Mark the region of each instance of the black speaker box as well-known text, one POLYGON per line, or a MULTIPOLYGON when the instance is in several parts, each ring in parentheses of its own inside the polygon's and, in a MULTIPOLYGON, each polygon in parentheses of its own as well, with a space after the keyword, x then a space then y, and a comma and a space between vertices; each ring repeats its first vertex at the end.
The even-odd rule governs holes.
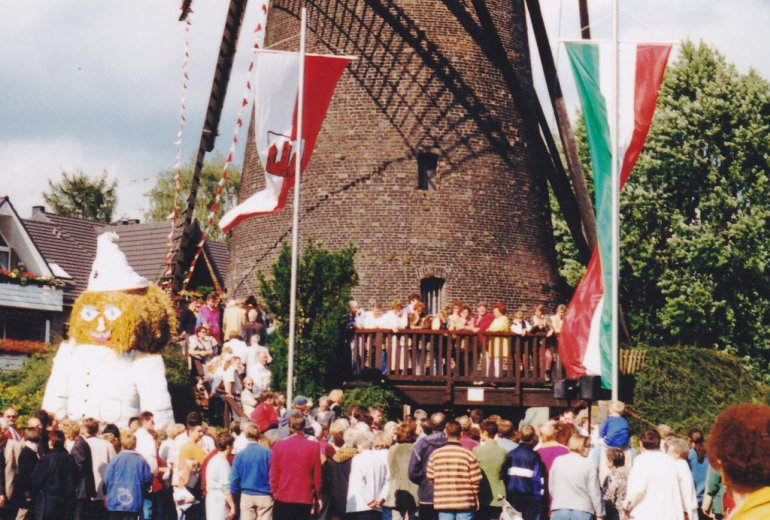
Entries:
POLYGON ((600 399, 601 385, 601 377, 594 375, 589 375, 585 376, 581 376, 579 382, 579 398, 587 400, 596 400, 600 399))

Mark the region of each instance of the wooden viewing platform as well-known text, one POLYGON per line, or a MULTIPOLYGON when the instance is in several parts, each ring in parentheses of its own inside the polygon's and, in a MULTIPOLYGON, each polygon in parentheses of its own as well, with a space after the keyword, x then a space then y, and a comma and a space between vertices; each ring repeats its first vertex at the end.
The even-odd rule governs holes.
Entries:
POLYGON ((562 371, 559 361, 557 339, 540 334, 521 336, 510 332, 478 333, 467 331, 398 330, 357 329, 352 337, 353 377, 356 381, 381 380, 403 394, 408 399, 421 406, 567 407, 570 403, 566 400, 553 398, 553 387, 546 377, 546 350, 550 349, 553 356, 553 368, 551 377, 561 377, 562 371))

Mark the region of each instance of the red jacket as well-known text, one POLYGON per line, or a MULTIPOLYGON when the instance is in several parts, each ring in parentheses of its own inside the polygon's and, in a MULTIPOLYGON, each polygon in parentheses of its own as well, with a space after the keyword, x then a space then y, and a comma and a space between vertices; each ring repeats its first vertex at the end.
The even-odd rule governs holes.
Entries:
POLYGON ((480 331, 484 331, 488 329, 494 319, 494 314, 488 312, 481 317, 475 317, 473 321, 474 327, 480 329, 480 331))
POLYGON ((257 405, 253 411, 250 417, 253 422, 258 425, 261 432, 264 432, 270 429, 270 425, 275 425, 272 427, 277 428, 279 420, 275 407, 266 401, 264 401, 257 405))
POLYGON ((320 497, 321 489, 321 470, 319 446, 317 442, 309 440, 299 434, 292 434, 289 438, 279 441, 273 448, 270 469, 270 487, 274 499, 281 502, 303 504, 312 504, 315 498, 320 497))

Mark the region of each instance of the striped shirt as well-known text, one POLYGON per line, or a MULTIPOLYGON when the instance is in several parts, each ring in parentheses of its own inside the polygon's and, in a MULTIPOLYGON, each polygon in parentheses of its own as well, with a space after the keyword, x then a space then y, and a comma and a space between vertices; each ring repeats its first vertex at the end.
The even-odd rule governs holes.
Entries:
POLYGON ((434 451, 431 455, 428 463, 426 475, 427 479, 434 482, 434 510, 439 511, 465 511, 478 509, 478 487, 483 475, 478 462, 473 454, 461 446, 457 440, 451 440, 444 446, 434 451))

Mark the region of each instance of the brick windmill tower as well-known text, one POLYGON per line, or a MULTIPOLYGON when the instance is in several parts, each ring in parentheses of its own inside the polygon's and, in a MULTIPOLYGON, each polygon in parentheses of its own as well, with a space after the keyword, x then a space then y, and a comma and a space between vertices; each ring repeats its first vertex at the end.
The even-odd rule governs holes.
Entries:
MULTIPOLYGON (((333 250, 351 243, 357 247, 356 266, 361 279, 353 295, 366 305, 373 298, 383 303, 419 290, 431 307, 443 306, 452 300, 503 302, 514 308, 538 303, 554 304, 560 297, 546 183, 570 183, 548 153, 538 126, 538 104, 533 89, 523 0, 273 0, 270 12, 266 44, 278 49, 297 50, 300 12, 303 3, 308 9, 308 52, 352 54, 358 56, 343 76, 331 104, 310 165, 302 181, 300 217, 300 245, 310 238, 333 250)), ((256 293, 255 270, 268 271, 283 241, 291 239, 291 200, 278 214, 255 217, 238 225, 233 232, 227 286, 239 296, 256 293)), ((256 152, 252 128, 247 145, 239 201, 263 187, 263 171, 256 152)), ((559 198, 562 208, 574 207, 574 194, 567 188, 568 196, 559 198)))

